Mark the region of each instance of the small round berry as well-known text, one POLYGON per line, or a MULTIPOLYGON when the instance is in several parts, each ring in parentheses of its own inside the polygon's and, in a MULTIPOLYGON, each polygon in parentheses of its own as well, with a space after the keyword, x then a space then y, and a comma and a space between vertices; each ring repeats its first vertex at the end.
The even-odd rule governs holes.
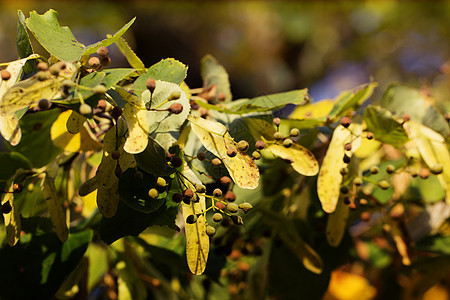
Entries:
POLYGON ((221 222, 223 219, 223 217, 221 213, 215 213, 212 217, 213 221, 216 222, 221 222))
POLYGON ((200 153, 197 153, 197 159, 201 161, 204 161, 206 158, 206 153, 202 152, 198 152, 200 153))
POLYGON ((371 216, 370 212, 366 211, 364 212, 362 212, 360 216, 361 220, 361 221, 366 222, 368 222, 370 220, 371 216))
POLYGON ((359 199, 359 204, 363 206, 367 205, 368 204, 368 200, 363 198, 359 199))
POLYGON ((395 171, 395 167, 391 164, 390 164, 386 166, 386 172, 389 174, 393 174, 395 171))
POLYGON ((379 167, 374 165, 375 166, 371 166, 370 169, 370 173, 373 174, 377 174, 379 171, 379 167))
POLYGON ((7 70, 2 70, 1 73, 1 79, 5 81, 9 80, 11 77, 11 73, 7 70))
POLYGON ((22 192, 24 188, 24 185, 21 183, 17 183, 13 184, 13 192, 14 194, 22 192))
POLYGON ((92 92, 96 94, 102 95, 106 93, 107 92, 107 88, 104 85, 100 84, 92 88, 92 92))
POLYGON ((84 103, 80 105, 79 109, 79 113, 84 116, 87 116, 91 114, 92 113, 92 109, 91 106, 85 103, 84 103))
POLYGON ((98 56, 102 58, 107 57, 109 55, 109 51, 107 47, 103 46, 99 48, 98 47, 97 52, 96 50, 98 56))
POLYGON ((220 210, 221 210, 225 209, 226 205, 224 203, 220 202, 216 202, 215 205, 216 208, 220 210))
POLYGON ((211 160, 211 162, 214 166, 218 166, 218 165, 222 164, 222 162, 219 158, 215 158, 211 160))
POLYGON ((183 194, 185 198, 190 199, 192 199, 194 197, 194 193, 192 189, 189 188, 185 190, 183 194))
POLYGON ((348 117, 344 117, 340 120, 342 121, 340 122, 343 127, 347 128, 349 127, 351 123, 351 119, 348 117))
POLYGON ((111 158, 114 160, 118 160, 120 157, 120 152, 117 150, 115 150, 111 152, 111 158))
POLYGON ((100 59, 100 63, 102 67, 104 67, 108 66, 111 62, 111 58, 109 57, 101 57, 100 59))
POLYGON ((158 189, 152 188, 148 191, 148 196, 153 199, 154 199, 158 198, 159 194, 160 193, 156 190, 158 189))
POLYGON ((97 108, 101 110, 101 111, 105 111, 107 106, 107 104, 105 100, 101 99, 102 100, 99 100, 97 104, 97 108))
POLYGON ((237 204, 233 203, 228 203, 227 206, 227 210, 232 213, 236 213, 237 212, 239 208, 237 204))
POLYGON ((67 90, 73 87, 75 84, 74 82, 68 79, 66 79, 61 82, 61 86, 63 89, 67 89, 67 90))
POLYGON ((238 142, 237 146, 238 150, 242 152, 246 152, 249 148, 249 145, 247 141, 243 140, 242 140, 238 142))
POLYGON ((292 137, 296 137, 300 135, 300 130, 297 128, 292 128, 290 132, 290 136, 292 137))
POLYGON ((351 151, 352 147, 352 144, 350 143, 346 143, 344 146, 344 150, 347 151, 351 151))
POLYGON ((254 151, 252 154, 252 158, 256 160, 259 160, 261 157, 261 155, 259 151, 254 151))
POLYGON ((39 71, 36 75, 36 76, 39 81, 44 81, 48 79, 49 77, 48 78, 48 73, 43 71, 39 71))
POLYGON ((49 63, 43 62, 39 62, 37 65, 38 70, 41 71, 47 71, 49 67, 48 64, 49 63))
POLYGON ((158 177, 157 180, 156 185, 161 187, 165 187, 167 184, 165 179, 161 177, 158 177))
POLYGON ((172 157, 171 163, 173 167, 178 168, 182 166, 183 162, 182 158, 178 156, 173 156, 175 157, 172 157))
POLYGON ((242 225, 244 224, 243 221, 242 217, 237 215, 231 215, 230 217, 234 224, 237 225, 242 225))
POLYGON ((353 184, 356 186, 361 186, 363 183, 363 181, 361 177, 356 177, 355 179, 354 177, 353 184))
POLYGON ((371 132, 367 132, 366 137, 368 140, 372 140, 374 138, 374 134, 371 132))
POLYGON ((351 159, 348 155, 344 154, 343 161, 343 162, 347 164, 350 163, 351 159))
POLYGON ((173 103, 168 109, 168 111, 174 114, 180 114, 183 110, 183 105, 180 103, 173 103))
POLYGON ((252 209, 253 209, 253 206, 249 203, 245 202, 238 205, 238 207, 246 213, 252 209))
POLYGON ((383 224, 382 229, 383 233, 386 234, 390 233, 391 231, 391 226, 388 224, 383 224))
POLYGON ((444 117, 448 123, 449 121, 450 123, 450 112, 446 112, 444 116, 444 117))
POLYGON ((350 198, 351 197, 346 196, 343 198, 344 204, 349 205, 351 203, 350 198))
POLYGON ((255 148, 259 150, 261 150, 265 148, 265 142, 261 140, 258 140, 255 144, 255 148))
MULTIPOLYGON (((58 76, 61 71, 61 65, 57 63, 55 64, 54 64, 48 68, 48 72, 49 71, 51 75, 58 76)), ((40 71, 38 74, 41 73, 40 71)))
POLYGON ((348 194, 349 192, 349 187, 346 185, 342 185, 340 188, 340 193, 344 194, 348 194))
POLYGON ((121 116, 123 111, 121 107, 117 106, 114 106, 114 107, 111 112, 111 116, 116 120, 121 116))
POLYGON ((378 181, 378 185, 381 189, 385 190, 389 188, 390 186, 389 182, 385 180, 383 180, 379 182, 378 181))
POLYGON ((231 192, 230 190, 225 193, 224 200, 225 200, 229 202, 234 202, 236 199, 236 195, 232 190, 231 192))
POLYGON ((211 237, 215 235, 216 231, 215 228, 209 225, 207 225, 206 228, 206 234, 211 237))
POLYGON ((46 99, 41 99, 40 101, 39 99, 38 106, 39 110, 48 110, 51 106, 52 105, 51 101, 50 101, 46 99))
POLYGON ((31 183, 28 184, 27 189, 30 193, 31 192, 34 190, 35 186, 35 184, 31 182, 31 183))
POLYGON ((441 174, 443 171, 443 165, 441 164, 437 164, 433 165, 430 169, 431 173, 435 174, 436 175, 441 174))
POLYGON ((283 134, 280 132, 276 132, 273 134, 273 138, 276 140, 281 140, 283 138, 283 134))
POLYGON ((344 176, 348 174, 348 168, 347 167, 343 167, 342 169, 341 167, 340 173, 343 177, 344 176))
POLYGON ((355 210, 356 210, 357 206, 355 202, 354 201, 350 201, 349 206, 350 209, 355 210))
POLYGON ((419 175, 419 171, 415 170, 417 169, 412 169, 410 172, 412 177, 414 177, 414 178, 418 176, 419 175))
POLYGON ((144 176, 142 172, 138 171, 136 171, 134 175, 135 179, 139 180, 143 180, 144 176))
POLYGON ((100 67, 100 61, 98 57, 92 57, 90 58, 89 58, 88 62, 88 66, 93 69, 96 69, 100 67))
POLYGON ((197 185, 196 188, 196 192, 199 193, 204 193, 206 192, 206 188, 202 183, 201 185, 197 185))
POLYGON ((227 155, 232 158, 233 156, 234 158, 237 154, 237 150, 233 147, 232 146, 228 147, 227 151, 227 155))
POLYGON ((222 92, 219 92, 217 96, 217 99, 222 102, 223 101, 227 100, 226 99, 226 94, 222 92))
POLYGON ((148 90, 152 93, 153 93, 156 87, 156 82, 153 78, 149 78, 146 82, 146 86, 148 90))
POLYGON ((406 114, 403 116, 403 121, 406 122, 410 120, 410 115, 406 114))
POLYGON ((182 201, 183 197, 181 193, 174 193, 172 196, 172 201, 174 201, 176 203, 180 203, 182 201))
POLYGON ((426 168, 421 168, 420 172, 419 170, 419 175, 422 179, 426 179, 428 178, 430 174, 430 170, 426 168))
POLYGON ((215 190, 214 188, 213 195, 215 197, 221 197, 222 195, 222 191, 220 189, 216 188, 215 190))
POLYGON ((273 118, 273 124, 278 127, 279 126, 281 122, 280 118, 276 117, 277 118, 273 118))
POLYGON ((115 169, 114 173, 117 178, 120 178, 121 174, 122 174, 122 170, 119 164, 117 164, 115 169))
POLYGON ((222 185, 227 185, 231 183, 232 182, 231 178, 227 176, 224 176, 219 179, 221 180, 219 180, 222 185))
POLYGON ((190 224, 194 224, 197 220, 198 219, 197 216, 192 214, 192 215, 187 216, 186 221, 186 223, 190 224))
POLYGON ((290 148, 291 147, 293 143, 292 139, 287 138, 287 140, 286 138, 283 142, 283 146, 286 148, 290 148))
POLYGON ((12 209, 11 205, 9 201, 5 202, 1 207, 1 210, 3 214, 6 214, 10 213, 12 209))
POLYGON ((178 90, 176 90, 172 92, 171 93, 168 98, 169 101, 172 101, 180 99, 181 95, 181 92, 178 90))

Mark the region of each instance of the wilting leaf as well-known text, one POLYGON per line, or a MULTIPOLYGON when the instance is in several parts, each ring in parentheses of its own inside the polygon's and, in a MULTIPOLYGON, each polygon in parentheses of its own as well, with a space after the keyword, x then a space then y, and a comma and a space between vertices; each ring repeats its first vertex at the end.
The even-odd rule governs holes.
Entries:
MULTIPOLYGON (((193 224, 188 224, 187 221, 185 225, 186 243, 186 254, 188 266, 191 272, 196 275, 202 274, 205 270, 209 251, 209 238, 206 232, 207 223, 204 214, 200 214, 206 210, 205 196, 199 196, 199 202, 197 203, 192 202, 189 204, 182 203, 182 213, 184 220, 190 215, 198 215, 197 221, 193 224)), ((195 187, 193 184, 199 185, 203 184, 186 165, 183 174, 185 177, 183 180, 187 187, 195 191, 195 187)))
POLYGON ((61 27, 57 19, 57 12, 53 10, 48 10, 45 14, 39 15, 36 11, 32 11, 26 21, 28 28, 33 34, 42 46, 51 54, 60 60, 72 62, 79 60, 82 56, 91 54, 97 51, 97 49, 103 46, 109 46, 119 39, 134 22, 135 18, 126 24, 111 37, 91 45, 85 46, 77 41, 69 28, 65 26, 61 27))
POLYGON ((372 95, 374 90, 379 84, 375 82, 371 82, 373 83, 364 84, 350 90, 342 92, 337 98, 335 104, 329 114, 329 118, 333 119, 340 116, 348 110, 354 107, 362 104, 372 95))
POLYGON ((447 203, 450 203, 450 154, 444 138, 440 134, 421 124, 411 121, 409 121, 404 124, 409 136, 416 144, 422 158, 430 168, 437 164, 441 164, 443 167, 442 173, 437 176, 441 184, 446 191, 446 199, 447 203))
POLYGON ((97 204, 100 211, 107 219, 115 215, 119 200, 119 192, 118 187, 119 179, 116 177, 115 172, 118 164, 123 171, 135 164, 133 156, 123 150, 123 139, 126 129, 124 122, 118 122, 118 124, 112 128, 105 134, 104 141, 104 148, 102 160, 97 170, 96 175, 98 185, 97 200, 97 204), (115 160, 111 157, 111 153, 116 150, 118 150, 120 155, 119 159, 115 160))
POLYGON ((258 168, 250 156, 243 152, 239 151, 236 156, 231 158, 227 154, 227 147, 233 147, 237 149, 237 144, 229 134, 225 126, 219 123, 190 115, 189 114, 188 119, 191 123, 193 131, 199 138, 206 149, 221 159, 233 180, 240 188, 253 189, 258 186, 260 176, 258 168))
POLYGON ((329 245, 336 247, 339 245, 345 233, 346 229, 347 222, 349 214, 349 207, 342 201, 338 201, 335 211, 328 216, 326 228, 326 237, 329 245))
POLYGON ((306 176, 313 176, 317 174, 319 170, 319 165, 316 159, 312 153, 307 149, 297 143, 293 143, 288 149, 282 145, 276 143, 272 143, 268 142, 266 148, 270 151, 276 156, 278 156, 285 160, 292 161, 291 166, 299 173, 306 176))
POLYGON ((144 64, 135 53, 131 48, 124 38, 121 37, 121 38, 117 40, 116 44, 119 49, 121 52, 125 57, 130 65, 134 68, 138 70, 142 70, 146 69, 144 64))
POLYGON ((4 225, 6 229, 6 239, 10 246, 14 246, 18 241, 20 237, 21 227, 21 222, 20 215, 18 210, 15 206, 14 200, 13 187, 14 183, 12 179, 11 181, 7 182, 6 187, 7 187, 6 192, 1 194, 1 205, 5 205, 8 201, 11 207, 11 211, 9 213, 3 214, 4 220, 4 225))
POLYGON ((361 125, 354 123, 347 129, 341 125, 337 126, 334 132, 320 170, 318 178, 317 187, 318 196, 324 211, 328 213, 334 212, 340 195, 340 187, 342 180, 342 176, 339 171, 346 165, 343 160, 344 154, 345 154, 351 158, 352 152, 343 150, 346 143, 352 142, 352 151, 356 151, 361 143, 361 125))
POLYGON ((64 213, 62 204, 58 197, 54 183, 51 179, 47 176, 44 181, 43 191, 45 200, 47 204, 53 226, 54 226, 59 239, 64 242, 68 239, 69 231, 66 222, 65 213, 64 213))
POLYGON ((136 154, 144 151, 147 146, 148 142, 148 120, 143 100, 139 98, 135 97, 130 97, 127 99, 123 99, 127 101, 125 105, 122 116, 125 120, 127 124, 128 130, 128 136, 124 145, 124 150, 131 154, 136 154))
POLYGON ((402 125, 395 120, 392 115, 389 111, 383 108, 376 106, 370 106, 364 109, 364 120, 367 125, 367 130, 372 132, 377 140, 390 144, 396 147, 401 146, 409 140, 407 135, 402 125))
POLYGON ((201 75, 204 83, 204 87, 209 87, 215 84, 216 88, 216 97, 220 93, 225 93, 225 101, 231 101, 232 97, 229 80, 228 74, 225 69, 212 55, 207 55, 202 58, 201 63, 201 75))
POLYGON ((51 139, 55 145, 61 148, 65 151, 74 152, 98 151, 102 149, 101 145, 98 141, 95 136, 90 130, 87 124, 83 125, 80 133, 74 134, 66 131, 66 126, 63 124, 67 124, 73 114, 69 111, 65 111, 60 114, 57 119, 53 124, 50 131, 51 139))

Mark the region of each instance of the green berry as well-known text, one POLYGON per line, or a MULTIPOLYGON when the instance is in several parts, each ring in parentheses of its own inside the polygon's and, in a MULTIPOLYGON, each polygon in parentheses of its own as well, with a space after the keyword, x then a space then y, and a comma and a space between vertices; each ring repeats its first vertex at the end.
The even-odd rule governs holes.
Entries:
POLYGON ((197 220, 198 219, 196 215, 189 215, 188 217, 187 215, 186 222, 186 223, 190 224, 194 224, 197 220))
POLYGON ((227 210, 231 213, 235 213, 237 212, 239 208, 237 204, 233 203, 228 203, 227 206, 227 210))
POLYGON ((40 81, 44 81, 48 79, 48 73, 44 71, 39 71, 36 75, 37 79, 40 81))
POLYGON ((221 213, 215 213, 212 217, 213 221, 216 222, 221 222, 223 219, 223 217, 221 213))
POLYGON ((215 190, 214 188, 213 195, 215 197, 221 197, 222 195, 222 191, 220 189, 216 188, 215 190))
POLYGON ((109 55, 109 51, 107 47, 103 46, 98 49, 97 50, 97 55, 102 58, 104 58, 108 56, 109 55))
POLYGON ((416 169, 412 169, 410 172, 412 177, 416 177, 420 174, 419 173, 416 169))
POLYGON ((274 139, 277 140, 281 140, 283 138, 283 134, 280 132, 275 132, 273 136, 274 139))
POLYGON ((377 166, 372 166, 370 169, 370 173, 373 174, 377 174, 379 171, 379 167, 377 166))
POLYGON ((259 151, 254 151, 252 154, 252 158, 256 160, 259 160, 261 157, 261 155, 259 151))
POLYGON ((290 132, 290 136, 292 137, 296 137, 300 135, 300 130, 296 128, 292 128, 290 132))
POLYGON ((287 140, 286 138, 283 142, 283 146, 286 148, 287 148, 291 147, 293 143, 292 139, 287 138, 287 140))
POLYGON ((203 185, 200 185, 196 186, 196 192, 199 193, 205 193, 206 191, 206 187, 203 185))
POLYGON ((246 213, 252 209, 253 207, 250 203, 244 202, 246 203, 242 203, 237 206, 246 213))
POLYGON ((346 185, 342 185, 340 188, 340 193, 344 194, 348 194, 349 192, 349 187, 346 185))
POLYGON ((90 115, 92 113, 92 109, 91 106, 85 103, 84 103, 80 105, 79 110, 80 114, 82 114, 84 116, 90 115))
POLYGON ((158 177, 157 180, 156 185, 161 187, 165 187, 167 184, 165 179, 161 177, 158 177))
POLYGON ((169 94, 168 100, 171 101, 180 99, 181 95, 181 92, 178 90, 173 91, 170 95, 169 94))
POLYGON ((100 84, 92 88, 92 92, 96 94, 102 95, 106 93, 107 92, 107 88, 104 85, 100 84))
POLYGON ((238 142, 237 147, 241 152, 245 152, 249 149, 249 145, 247 141, 243 140, 242 140, 238 142))
POLYGON ((395 167, 391 164, 390 164, 386 166, 386 172, 389 174, 393 174, 395 171, 395 167))
POLYGON ((276 117, 277 118, 273 118, 273 124, 278 127, 279 126, 281 122, 280 118, 276 117))
POLYGON ((150 189, 148 192, 148 196, 153 199, 154 199, 158 198, 159 194, 159 192, 154 188, 150 189))
POLYGON ((343 167, 342 169, 341 167, 340 173, 343 177, 344 176, 348 174, 348 168, 347 167, 343 167))
POLYGON ((206 234, 211 237, 215 235, 216 231, 215 228, 209 225, 207 225, 206 228, 206 234))
POLYGON ((378 181, 378 185, 381 189, 385 190, 389 188, 390 186, 389 182, 385 180, 383 180, 379 182, 378 181))
POLYGON ((265 142, 261 140, 258 140, 255 144, 256 149, 261 150, 265 148, 265 142))
POLYGON ((441 174, 443 171, 443 165, 441 164, 437 164, 433 165, 430 169, 431 173, 435 174, 436 175, 441 174))
POLYGON ((73 81, 66 79, 62 81, 61 86, 61 87, 65 89, 69 89, 73 87, 75 83, 73 81))
POLYGON ((360 186, 364 183, 363 182, 362 178, 358 177, 356 177, 355 179, 354 177, 353 184, 356 186, 360 186))
POLYGON ((39 99, 38 106, 39 110, 48 110, 51 106, 52 102, 46 99, 41 99, 40 101, 39 99))

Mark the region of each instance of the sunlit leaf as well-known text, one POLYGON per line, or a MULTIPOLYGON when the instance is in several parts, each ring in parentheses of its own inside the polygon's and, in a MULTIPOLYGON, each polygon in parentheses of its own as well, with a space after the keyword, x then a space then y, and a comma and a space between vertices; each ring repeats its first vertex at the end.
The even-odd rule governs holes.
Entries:
POLYGON ((201 141, 205 148, 221 159, 228 171, 231 177, 236 184, 242 188, 253 189, 258 186, 260 176, 258 168, 250 156, 243 152, 238 151, 236 156, 231 158, 227 154, 227 147, 235 147, 237 150, 237 144, 229 134, 225 126, 219 123, 190 115, 189 114, 188 119, 191 123, 192 128, 194 132, 201 141))
POLYGON ((394 119, 391 113, 387 110, 381 107, 375 106, 370 106, 364 109, 364 120, 367 125, 367 130, 373 133, 376 139, 385 143, 387 143, 397 147, 401 146, 409 140, 407 135, 402 125, 394 119))
POLYGON ((33 34, 42 46, 51 54, 60 60, 72 62, 79 60, 84 55, 88 55, 93 53, 102 46, 109 46, 119 39, 134 22, 135 18, 126 24, 111 37, 91 45, 85 46, 77 41, 69 28, 65 26, 61 27, 57 19, 57 12, 53 10, 48 10, 45 14, 39 15, 36 11, 32 11, 26 21, 28 28, 33 34))
MULTIPOLYGON (((18 20, 16 36, 17 46, 18 53, 20 58, 26 58, 34 53, 32 45, 27 30, 25 16, 21 10, 18 10, 18 20)), ((26 74, 30 73, 36 70, 36 63, 32 61, 26 63, 23 69, 26 74)))
POLYGON ((368 300, 373 299, 376 295, 376 289, 369 283, 367 279, 360 275, 346 272, 340 270, 336 270, 331 273, 331 277, 328 289, 326 294, 323 299, 326 300, 338 299, 347 300, 357 299, 362 300, 368 300))
POLYGON ((88 119, 87 118, 75 111, 72 111, 70 115, 67 120, 66 125, 67 131, 72 134, 76 134, 80 132, 83 127, 84 122, 88 119))
POLYGON ((344 154, 351 157, 352 153, 351 151, 345 151, 343 146, 347 143, 352 142, 352 151, 356 151, 361 143, 361 125, 354 123, 352 123, 348 129, 343 127, 342 125, 337 126, 335 129, 326 154, 323 160, 319 173, 317 184, 317 190, 319 199, 325 212, 330 213, 334 212, 340 195, 340 186, 342 181, 342 177, 340 170, 346 165, 343 160, 344 154))
MULTIPOLYGON (((205 196, 199 196, 199 202, 197 203, 192 202, 189 204, 182 203, 182 214, 184 221, 190 215, 195 215, 199 214, 196 222, 192 224, 185 223, 186 245, 186 254, 188 266, 191 272, 196 275, 202 274, 205 270, 209 251, 209 238, 206 232, 207 223, 204 214, 200 214, 206 210, 205 196)), ((201 182, 189 168, 185 166, 183 181, 189 189, 195 190, 194 184, 201 185, 201 182)))
POLYGON ((362 105, 368 98, 370 98, 374 91, 374 90, 379 84, 375 82, 371 82, 373 83, 364 84, 350 90, 342 92, 336 99, 336 102, 329 114, 330 120, 340 116, 348 110, 356 106, 362 105))
POLYGON ((336 100, 324 99, 325 100, 318 101, 310 104, 299 106, 290 114, 290 119, 299 119, 297 120, 306 119, 313 119, 325 117, 327 116, 335 104, 336 100))
POLYGON ((20 237, 21 227, 21 223, 20 214, 14 203, 13 185, 14 183, 12 179, 11 181, 7 182, 6 187, 6 193, 1 193, 1 205, 5 205, 8 201, 11 207, 11 211, 8 213, 3 213, 4 223, 6 230, 6 240, 10 246, 14 246, 18 241, 20 237))
POLYGON ((297 143, 292 144, 289 148, 284 147, 284 146, 277 143, 267 143, 266 149, 270 151, 276 156, 278 156, 286 160, 292 161, 291 166, 299 173, 306 176, 312 176, 316 175, 319 171, 319 165, 316 159, 312 153, 307 149, 297 143))
POLYGON ((139 98, 135 97, 132 98, 130 97, 125 105, 122 116, 125 120, 127 124, 128 130, 128 136, 124 145, 124 150, 131 154, 136 154, 144 151, 147 146, 148 142, 148 119, 143 100, 139 98))
POLYGON ((231 101, 232 97, 228 75, 225 69, 212 55, 207 55, 202 58, 201 63, 201 74, 205 87, 209 87, 215 84, 216 88, 216 98, 219 93, 224 93, 225 97, 225 101, 231 101))
POLYGON ((44 181, 43 190, 44 198, 47 204, 50 215, 51 220, 59 239, 64 242, 68 239, 69 231, 66 223, 66 219, 62 204, 58 197, 56 189, 53 181, 47 176, 44 181))
POLYGON ((328 216, 326 228, 326 237, 329 245, 334 247, 338 247, 345 233, 346 229, 347 221, 349 214, 349 207, 342 201, 338 201, 335 211, 328 216))
POLYGON ((121 37, 121 38, 117 40, 116 44, 119 49, 121 52, 125 57, 130 65, 131 66, 135 69, 139 70, 143 70, 145 69, 145 65, 144 64, 135 53, 131 48, 124 38, 121 37))

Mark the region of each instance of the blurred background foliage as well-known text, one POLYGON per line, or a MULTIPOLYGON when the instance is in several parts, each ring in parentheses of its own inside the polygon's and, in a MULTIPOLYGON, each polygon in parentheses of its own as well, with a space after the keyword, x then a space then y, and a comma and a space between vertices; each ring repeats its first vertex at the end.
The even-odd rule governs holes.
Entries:
MULTIPOLYGON (((188 2, 112 1, 108 2, 86 1, 55 2, 38 1, 8 2, 0 3, 0 61, 12 61, 18 56, 8 45, 15 45, 16 10, 44 12, 50 8, 57 10, 64 25, 70 26, 78 40, 85 44, 93 43, 113 32, 135 15, 137 20, 125 37, 136 51, 137 55, 149 66, 166 57, 173 57, 189 65, 189 74, 187 82, 191 87, 201 86, 199 67, 201 58, 209 52, 222 63, 230 74, 231 85, 234 98, 246 97, 307 87, 315 100, 334 97, 341 91, 373 79, 380 83, 379 92, 383 91, 387 84, 398 81, 416 86, 427 85, 448 70, 450 30, 450 2, 430 1, 324 1, 300 3, 290 2, 188 2)), ((111 67, 127 66, 126 61, 113 45, 111 67)))

